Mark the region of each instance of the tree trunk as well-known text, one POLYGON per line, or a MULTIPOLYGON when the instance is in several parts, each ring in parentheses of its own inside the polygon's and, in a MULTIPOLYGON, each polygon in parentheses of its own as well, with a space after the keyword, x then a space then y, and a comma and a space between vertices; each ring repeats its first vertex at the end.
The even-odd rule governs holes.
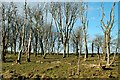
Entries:
POLYGON ((20 64, 21 56, 23 47, 24 35, 24 25, 23 28, 22 35, 23 33, 21 42, 20 46, 21 44, 20 49, 18 54, 17 63, 20 64))
POLYGON ((17 60, 17 63, 20 64, 21 56, 24 45, 24 34, 25 26, 23 26, 22 33, 22 38, 20 38, 21 42, 20 40, 20 47, 17 60))
POLYGON ((60 43, 58 39, 57 47, 58 45, 57 50, 57 55, 59 55, 60 43))
POLYGON ((35 44, 34 53, 35 51, 34 55, 36 58, 37 54, 37 46, 38 40, 38 36, 36 36, 35 39, 35 44))
POLYGON ((76 55, 77 57, 79 53, 78 52, 78 44, 76 42, 76 55))
POLYGON ((80 46, 80 56, 82 53, 82 43, 80 46))
POLYGON ((107 62, 106 66, 109 67, 110 63, 110 56, 109 58, 110 52, 110 33, 108 32, 106 36, 107 49, 107 62))
POLYGON ((32 32, 30 32, 30 35, 28 44, 27 57, 27 62, 30 62, 30 58, 31 48, 31 42, 32 32))
POLYGON ((93 57, 94 47, 94 43, 92 41, 92 53, 91 57, 93 57))
POLYGON ((85 53, 84 60, 85 62, 87 57, 88 59, 88 50, 87 46, 86 33, 84 29, 83 28, 84 38, 84 47, 85 53))
POLYGON ((45 58, 47 54, 46 55, 47 47, 47 38, 44 45, 44 52, 43 59, 45 59, 45 58))
POLYGON ((2 62, 5 62, 5 37, 4 35, 2 42, 3 43, 2 46, 3 46, 2 49, 2 55, 1 53, 2 62))
POLYGON ((69 57, 69 40, 68 38, 67 45, 67 57, 69 57))
POLYGON ((11 42, 10 44, 11 48, 11 55, 12 53, 13 49, 12 51, 13 47, 11 42))
POLYGON ((99 50, 100 48, 98 44, 97 49, 98 57, 99 63, 99 67, 100 65, 100 55, 99 50))
POLYGON ((41 51, 42 55, 44 55, 44 51, 43 46, 42 38, 40 38, 40 43, 41 51))
POLYGON ((107 60, 106 47, 106 32, 104 32, 104 37, 103 50, 103 54, 104 60, 107 60))
POLYGON ((3 36, 3 47, 1 57, 2 58, 2 62, 5 62, 5 41, 3 36))
POLYGON ((80 37, 80 45, 79 43, 80 49, 80 56, 82 53, 82 37, 80 37))
POLYGON ((43 58, 44 60, 46 56, 46 49, 44 49, 44 53, 43 58))
POLYGON ((78 63, 77 74, 80 75, 80 52, 79 54, 78 63))
POLYGON ((16 39, 14 39, 14 53, 16 56, 16 39))
POLYGON ((118 43, 116 43, 116 47, 115 51, 116 55, 118 52, 118 43))
POLYGON ((100 58, 99 47, 100 46, 97 47, 98 59, 100 58))
POLYGON ((67 42, 63 43, 64 50, 63 57, 64 59, 66 56, 66 43, 67 42))
POLYGON ((21 49, 18 54, 18 56, 17 63, 20 64, 21 55, 22 51, 22 49, 21 49))

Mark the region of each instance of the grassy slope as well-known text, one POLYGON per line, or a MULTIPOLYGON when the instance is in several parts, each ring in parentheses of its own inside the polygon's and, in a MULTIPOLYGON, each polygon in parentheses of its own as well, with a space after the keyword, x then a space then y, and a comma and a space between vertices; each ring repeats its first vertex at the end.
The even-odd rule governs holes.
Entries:
MULTIPOLYGON (((0 72, 3 76, 4 78, 8 78, 21 76, 25 76, 27 78, 34 78, 38 76, 43 78, 43 77, 60 78, 109 78, 110 74, 114 77, 117 78, 118 78, 118 62, 120 65, 120 62, 118 60, 118 54, 115 59, 115 63, 110 67, 112 69, 110 70, 104 70, 95 66, 92 67, 91 65, 93 64, 98 65, 98 62, 97 55, 94 57, 89 57, 85 63, 83 60, 83 56, 81 57, 80 68, 80 73, 79 77, 76 73, 77 67, 77 60, 76 56, 72 55, 69 55, 71 56, 64 59, 63 60, 62 55, 47 55, 46 59, 42 59, 42 56, 38 55, 37 57, 34 57, 34 55, 31 55, 31 62, 25 62, 26 60, 26 55, 22 55, 22 60, 21 64, 16 64, 15 61, 17 58, 17 54, 16 56, 13 54, 7 54, 6 58, 7 62, 6 63, 2 63, 2 73, 0 72)), ((101 60, 101 62, 103 65, 107 62, 105 62, 101 60)))

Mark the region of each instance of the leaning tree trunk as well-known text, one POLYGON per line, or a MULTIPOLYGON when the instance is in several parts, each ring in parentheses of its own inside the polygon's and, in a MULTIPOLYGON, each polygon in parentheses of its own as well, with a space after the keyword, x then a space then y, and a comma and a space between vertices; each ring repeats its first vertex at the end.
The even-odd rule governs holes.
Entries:
POLYGON ((21 56, 23 47, 24 41, 24 27, 23 25, 22 37, 21 44, 20 45, 20 49, 18 54, 17 63, 20 64, 21 56))
POLYGON ((47 44, 48 40, 46 39, 44 46, 46 46, 44 48, 44 52, 43 59, 45 59, 45 58, 47 54, 46 55, 47 49, 47 44))

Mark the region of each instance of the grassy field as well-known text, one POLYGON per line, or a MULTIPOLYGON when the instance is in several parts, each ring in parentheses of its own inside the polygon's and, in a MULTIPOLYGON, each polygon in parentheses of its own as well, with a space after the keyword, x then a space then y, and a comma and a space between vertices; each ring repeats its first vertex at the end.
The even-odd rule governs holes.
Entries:
MULTIPOLYGON (((56 79, 65 78, 118 78, 119 76, 118 69, 118 65, 119 67, 120 62, 118 57, 119 55, 116 56, 114 64, 111 67, 110 65, 110 69, 106 70, 102 69, 103 68, 96 66, 99 64, 98 61, 97 55, 96 55, 93 57, 92 58, 89 54, 89 57, 85 63, 83 60, 84 56, 82 54, 80 61, 80 75, 76 74, 77 72, 77 66, 78 58, 74 55, 70 55, 70 56, 63 59, 62 56, 63 55, 48 55, 47 54, 46 59, 43 59, 41 55, 39 55, 36 57, 33 56, 35 55, 31 55, 31 62, 26 62, 26 55, 22 55, 21 64, 16 64, 17 54, 16 56, 13 54, 7 54, 6 57, 6 63, 2 63, 2 72, 0 72, 1 76, 4 78, 22 78, 26 79, 33 78, 58 78, 56 79)), ((100 61, 102 65, 105 65, 107 63, 101 59, 100 61)), ((112 59, 112 56, 111 57, 112 59)))

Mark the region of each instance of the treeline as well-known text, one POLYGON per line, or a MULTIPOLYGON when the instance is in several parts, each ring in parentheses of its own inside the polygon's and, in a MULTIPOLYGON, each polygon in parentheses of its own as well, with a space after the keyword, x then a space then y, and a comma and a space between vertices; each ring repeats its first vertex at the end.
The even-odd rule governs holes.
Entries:
MULTIPOLYGON (((27 55, 26 59, 29 63, 30 61, 30 55, 32 50, 34 54, 36 57, 38 53, 41 53, 45 59, 46 53, 50 54, 55 53, 59 54, 64 49, 63 56, 64 59, 66 56, 69 56, 70 49, 72 46, 75 50, 76 55, 80 56, 80 55, 84 49, 85 55, 85 61, 88 57, 88 48, 87 43, 88 45, 87 38, 87 30, 89 21, 88 20, 88 3, 84 2, 78 2, 80 3, 72 2, 67 3, 63 2, 59 3, 58 2, 44 3, 40 3, 35 7, 30 6, 27 2, 24 3, 24 7, 22 11, 20 15, 19 8, 15 3, 12 2, 7 5, 4 3, 2 3, 1 10, 1 14, 2 38, 2 61, 5 62, 5 57, 6 51, 11 50, 11 53, 13 53, 18 56, 17 63, 20 63, 20 61, 22 53, 27 55), (80 20, 80 26, 75 29, 73 29, 75 24, 77 20, 80 20), (19 52, 17 55, 17 47, 19 52)), ((107 21, 107 25, 104 21, 105 16, 103 4, 101 4, 102 14, 100 22, 101 22, 101 27, 103 31, 104 35, 105 36, 97 35, 96 37, 91 43, 92 49, 92 53, 94 53, 94 47, 96 48, 98 52, 97 52, 99 55, 99 50, 102 49, 102 52, 105 57, 106 60, 107 58, 107 65, 111 64, 110 63, 109 55, 110 53, 111 35, 110 37, 111 30, 114 24, 114 8, 116 3, 114 2, 111 9, 109 16, 110 16, 110 20, 107 21)), ((117 41, 118 41, 116 38, 115 43, 116 51, 116 53, 118 49, 118 45, 117 41)))

